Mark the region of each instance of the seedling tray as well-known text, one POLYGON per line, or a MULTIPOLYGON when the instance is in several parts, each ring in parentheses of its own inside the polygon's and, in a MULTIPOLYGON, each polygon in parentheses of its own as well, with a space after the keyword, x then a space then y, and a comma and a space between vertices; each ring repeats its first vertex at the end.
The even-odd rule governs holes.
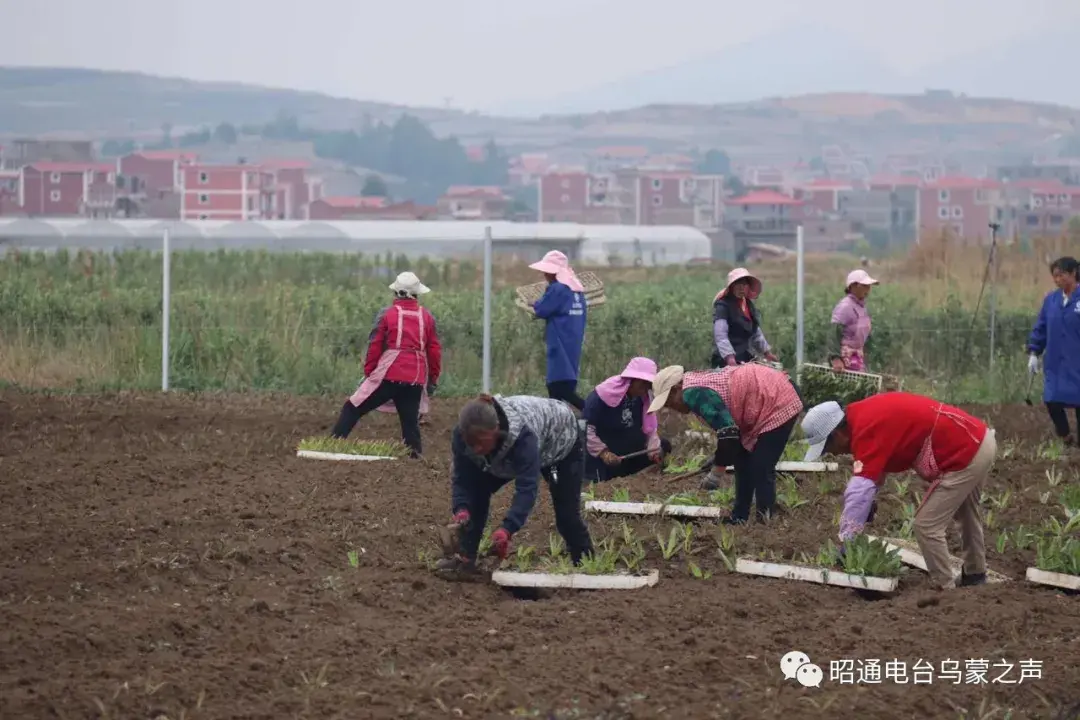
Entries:
MULTIPOLYGON (((585 298, 589 309, 603 305, 606 301, 606 297, 603 283, 596 274, 590 271, 585 271, 577 274, 578 279, 583 285, 585 298)), ((515 305, 532 315, 536 315, 532 305, 542 297, 546 290, 548 285, 546 281, 542 281, 515 288, 515 305)))
POLYGON ((653 570, 645 575, 613 574, 605 575, 591 575, 582 573, 560 574, 550 573, 501 571, 492 572, 492 582, 504 587, 552 588, 588 590, 620 589, 624 590, 655 586, 659 579, 659 570, 653 570))
POLYGON ((1043 570, 1033 567, 1028 567, 1026 573, 1026 578, 1029 582, 1056 587, 1069 590, 1080 591, 1080 576, 1043 570))
MULTIPOLYGON (((886 545, 891 550, 898 550, 900 560, 905 564, 927 572, 926 560, 919 550, 917 544, 911 543, 902 539, 890 538, 877 538, 873 536, 867 536, 871 540, 878 540, 886 545)), ((1010 578, 987 568, 987 582, 992 583, 1008 582, 1010 578)), ((959 578, 962 573, 963 560, 954 556, 950 556, 950 562, 952 566, 954 577, 959 578)))
POLYGON ((584 507, 586 511, 590 510, 603 513, 633 515, 660 515, 676 517, 719 518, 728 515, 730 511, 726 508, 710 506, 666 505, 662 503, 645 503, 602 501, 587 501, 584 507))
POLYGON ((869 590, 886 593, 894 592, 897 588, 899 579, 854 575, 831 569, 764 562, 741 558, 736 561, 736 573, 783 579, 796 580, 861 590, 869 590))
POLYGON ((297 450, 297 457, 302 458, 335 461, 365 461, 388 460, 395 460, 399 458, 390 456, 368 455, 361 455, 345 453, 334 453, 305 450, 297 450))

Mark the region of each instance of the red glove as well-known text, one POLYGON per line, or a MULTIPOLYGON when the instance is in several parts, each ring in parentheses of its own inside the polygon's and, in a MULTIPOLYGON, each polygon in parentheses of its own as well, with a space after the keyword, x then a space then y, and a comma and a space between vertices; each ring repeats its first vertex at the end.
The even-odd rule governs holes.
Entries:
POLYGON ((470 512, 466 509, 459 510, 453 517, 452 521, 457 524, 464 525, 468 523, 470 519, 470 512))
POLYGON ((501 560, 505 560, 509 556, 510 542, 510 533, 504 528, 498 528, 491 536, 492 553, 498 556, 501 560))

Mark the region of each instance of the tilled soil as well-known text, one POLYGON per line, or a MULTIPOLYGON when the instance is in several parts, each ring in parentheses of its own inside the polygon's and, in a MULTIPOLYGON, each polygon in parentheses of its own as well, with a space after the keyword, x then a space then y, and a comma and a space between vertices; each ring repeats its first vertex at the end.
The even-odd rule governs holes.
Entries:
MULTIPOLYGON (((1080 700, 1080 599, 1022 581, 1034 552, 994 546, 1001 530, 1040 523, 1055 507, 1056 492, 1077 480, 1076 457, 1048 458, 1041 447, 1048 423, 1039 407, 977 408, 996 425, 1003 450, 988 495, 1012 498, 995 510, 987 537, 991 567, 1014 578, 1010 583, 934 594, 919 571, 906 572, 896 597, 872 601, 846 589, 730 574, 718 556, 715 524, 699 523, 692 555, 664 561, 654 540, 645 563, 662 571, 659 586, 639 591, 560 592, 539 601, 518 600, 493 585, 448 583, 432 576, 435 528, 449 516, 448 428, 459 403, 440 399, 424 432, 427 460, 351 464, 296 459, 297 440, 330 429, 341 400, 259 396, 121 395, 58 397, 0 394, 0 648, 0 718, 369 718, 506 717, 571 718, 826 717, 837 718, 1054 717, 1059 708, 1080 700), (913 684, 913 664, 986 658, 991 681, 1003 673, 998 661, 1042 660, 1042 678, 1016 684, 913 684), (843 685, 829 679, 829 660, 860 659, 906 660, 909 682, 843 685), (801 650, 826 670, 821 688, 804 688, 782 676, 778 660, 790 650, 801 650), (712 577, 691 577, 690 560, 712 577), (359 552, 359 568, 346 560, 350 549, 359 552)), ((845 474, 800 476, 800 492, 807 501, 766 526, 735 530, 738 554, 811 555, 834 534, 845 474)), ((545 547, 554 527, 549 498, 543 492, 530 522, 514 543, 545 547)), ((397 438, 397 418, 377 412, 356 429, 358 438, 397 438)), ((650 471, 623 483, 637 498, 679 491, 650 471)), ((898 528, 905 499, 892 494, 885 498, 873 531, 884 535, 898 528)), ((590 516, 593 539, 621 531, 622 518, 590 516)), ((671 520, 627 520, 640 538, 666 532, 671 520)), ((496 519, 509 502, 509 488, 498 496, 496 519)), ((1006 679, 1019 679, 1019 664, 1006 679)))

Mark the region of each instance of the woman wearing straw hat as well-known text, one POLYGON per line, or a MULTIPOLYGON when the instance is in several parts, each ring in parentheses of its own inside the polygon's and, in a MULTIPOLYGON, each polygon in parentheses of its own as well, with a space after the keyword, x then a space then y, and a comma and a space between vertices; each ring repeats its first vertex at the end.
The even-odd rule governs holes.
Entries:
POLYGON ((661 462, 664 456, 671 451, 671 442, 659 436, 656 416, 647 412, 647 404, 651 400, 650 391, 657 369, 656 363, 649 358, 637 357, 631 360, 620 374, 612 377, 599 384, 586 398, 583 416, 586 422, 587 452, 585 475, 587 481, 598 482, 631 475, 661 462))
POLYGON ((864 304, 873 286, 879 282, 870 276, 865 270, 857 269, 848 274, 845 287, 846 296, 838 302, 833 311, 831 319, 834 332, 830 340, 830 359, 833 369, 839 371, 847 370, 859 372, 866 372, 864 347, 871 331, 871 318, 864 304))
POLYGON ((539 261, 530 265, 530 269, 542 272, 549 284, 543 296, 532 305, 537 317, 546 321, 545 341, 546 345, 546 383, 549 397, 566 401, 580 411, 584 410, 584 402, 576 391, 587 316, 586 311, 587 305, 582 284, 571 269, 566 255, 558 251, 550 251, 539 261))
POLYGON ((345 438, 363 416, 385 404, 392 403, 397 412, 405 445, 409 447, 413 458, 422 454, 419 414, 427 404, 427 386, 437 384, 441 371, 441 348, 433 316, 429 310, 419 305, 418 296, 430 291, 413 272, 403 272, 389 287, 395 295, 392 304, 379 314, 369 337, 369 345, 365 361, 365 378, 356 391, 345 403, 332 432, 332 437, 345 438))
POLYGON ((702 485, 703 489, 716 489, 724 476, 727 465, 732 464, 735 470, 735 498, 731 516, 723 521, 727 524, 744 524, 749 520, 751 501, 756 501, 758 519, 764 519, 775 510, 775 470, 803 406, 800 395, 785 372, 762 365, 752 363, 704 371, 685 372, 681 366, 669 366, 659 372, 653 382, 654 399, 649 408, 651 414, 665 407, 683 414, 692 413, 716 431, 718 437, 713 469, 702 485))
POLYGON ((750 362, 754 357, 753 350, 772 362, 776 362, 777 358, 771 351, 761 328, 760 315, 753 301, 759 296, 762 290, 762 283, 745 268, 736 268, 729 273, 726 286, 714 297, 714 310, 713 333, 714 347, 710 364, 715 368, 750 362))

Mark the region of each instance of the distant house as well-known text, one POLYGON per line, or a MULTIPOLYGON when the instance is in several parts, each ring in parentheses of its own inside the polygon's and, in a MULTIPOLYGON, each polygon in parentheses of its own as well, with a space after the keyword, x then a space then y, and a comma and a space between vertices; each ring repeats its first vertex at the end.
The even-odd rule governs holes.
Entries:
POLYGON ((427 220, 436 218, 437 211, 436 207, 418 205, 410 201, 399 203, 392 203, 385 197, 331 196, 321 198, 312 202, 309 207, 309 219, 330 221, 349 220, 427 220))
POLYGON ((23 166, 19 172, 18 203, 23 213, 33 216, 54 216, 109 215, 115 203, 115 166, 111 164, 88 163, 38 162, 23 166))
POLYGON ((512 203, 510 199, 501 188, 492 186, 451 186, 437 201, 438 214, 442 217, 457 220, 484 220, 503 219, 507 217, 512 203))
POLYGON ((945 176, 926 183, 919 189, 918 204, 918 222, 920 235, 935 235, 946 232, 956 237, 978 242, 986 241, 990 236, 990 223, 1002 221, 1003 185, 996 180, 958 176, 945 176))
POLYGON ((243 164, 229 165, 215 165, 196 163, 181 167, 180 199, 180 220, 230 220, 235 221, 272 219, 277 217, 277 193, 273 173, 257 166, 243 164))

